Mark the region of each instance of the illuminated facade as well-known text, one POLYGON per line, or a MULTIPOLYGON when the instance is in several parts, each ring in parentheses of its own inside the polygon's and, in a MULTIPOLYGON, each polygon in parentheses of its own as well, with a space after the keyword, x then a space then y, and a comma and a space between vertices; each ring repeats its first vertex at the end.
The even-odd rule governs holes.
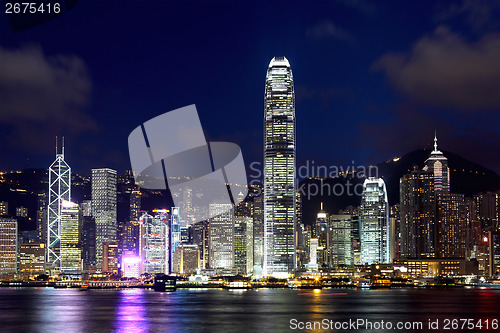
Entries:
POLYGON ((182 242, 182 234, 181 219, 179 207, 172 207, 171 210, 170 225, 168 229, 168 242, 169 246, 168 250, 169 254, 169 260, 168 273, 174 272, 174 260, 173 256, 177 248, 182 242))
POLYGON ((118 242, 103 242, 103 254, 102 273, 117 274, 119 269, 119 251, 118 242))
POLYGON ((197 244, 183 244, 181 243, 176 249, 173 256, 174 260, 173 271, 174 273, 185 274, 195 274, 200 267, 200 250, 197 244))
POLYGON ((67 274, 77 274, 82 272, 82 259, 81 255, 82 253, 80 236, 81 222, 81 216, 78 204, 67 201, 63 201, 61 209, 61 246, 60 250, 61 266, 61 272, 67 274))
POLYGON ((388 244, 388 204, 387 193, 384 181, 380 178, 369 177, 364 181, 363 188, 360 211, 360 226, 361 248, 361 259, 362 263, 388 263, 390 256, 388 244))
POLYGON ((260 271, 262 273, 263 262, 264 248, 264 230, 263 199, 263 195, 261 194, 258 196, 254 197, 253 214, 253 237, 254 243, 253 247, 254 255, 253 262, 256 270, 260 271))
POLYGON ((439 193, 436 198, 437 208, 436 220, 437 232, 437 258, 465 258, 466 242, 466 228, 467 228, 465 199, 463 194, 439 193))
POLYGON ((235 217, 234 238, 234 258, 235 266, 237 274, 246 275, 252 274, 253 270, 253 219, 250 217, 243 216, 235 217))
POLYGON ((465 201, 461 195, 450 194, 450 172, 447 159, 437 147, 437 136, 434 140, 434 147, 422 170, 415 169, 410 173, 403 176, 400 180, 400 231, 401 235, 400 248, 400 258, 460 258, 465 257, 465 237, 461 234, 465 232, 466 224, 465 222, 466 216, 465 201), (463 244, 459 246, 454 243, 459 239, 463 244))
POLYGON ((102 270, 103 250, 103 243, 117 241, 117 171, 107 168, 100 169, 92 169, 92 216, 94 217, 96 226, 96 254, 97 270, 102 270))
POLYGON ((130 191, 129 202, 129 218, 124 225, 122 239, 122 245, 123 251, 130 251, 138 255, 139 231, 139 219, 141 215, 141 192, 137 188, 130 191))
POLYGON ((423 170, 432 173, 434 178, 434 189, 436 193, 450 193, 450 171, 448 165, 447 158, 443 156, 442 152, 438 150, 437 145, 437 138, 435 134, 434 143, 434 149, 429 157, 425 162, 426 165, 424 166, 423 170))
POLYGON ((333 266, 344 265, 353 265, 353 241, 351 237, 352 231, 352 221, 351 215, 330 215, 331 235, 331 263, 333 266))
POLYGON ((434 178, 431 173, 415 169, 410 173, 403 176, 400 180, 400 230, 401 234, 400 255, 401 258, 434 258, 436 255, 437 243, 436 245, 435 206, 434 178))
POLYGON ((33 276, 45 273, 45 260, 46 250, 45 243, 25 243, 20 245, 19 250, 19 273, 25 276, 33 276))
POLYGON ((18 228, 16 219, 8 218, 0 218, 0 274, 8 274, 17 272, 17 248, 18 228))
POLYGON ((230 269, 234 267, 234 212, 233 205, 221 203, 213 203, 209 205, 210 216, 214 216, 209 221, 209 267, 216 269, 230 269))
POLYGON ((156 210, 155 215, 154 216, 147 214, 142 215, 140 219, 140 230, 139 245, 141 264, 141 273, 157 274, 158 273, 168 273, 169 268, 168 239, 168 215, 166 210, 156 210))
POLYGON ((270 62, 267 72, 265 88, 264 143, 264 245, 263 274, 267 276, 287 277, 294 272, 296 265, 295 221, 296 217, 296 195, 295 191, 296 175, 295 97, 292 70, 288 61, 285 57, 274 57, 270 62))
POLYGON ((317 213, 315 225, 312 230, 313 234, 313 237, 318 239, 317 256, 317 262, 318 266, 322 266, 329 267, 331 244, 331 230, 329 226, 329 217, 327 213, 323 210, 323 203, 321 203, 321 207, 319 212, 317 213))
POLYGON ((141 259, 134 253, 135 252, 125 251, 122 257, 122 262, 121 266, 123 274, 123 277, 128 278, 139 278, 140 276, 140 269, 141 259))
POLYGON ((61 153, 58 152, 57 143, 56 146, 56 158, 49 168, 49 191, 47 211, 48 220, 47 223, 47 260, 48 268, 59 271, 61 267, 60 249, 61 235, 61 227, 62 205, 63 201, 70 201, 71 191, 71 169, 64 159, 64 140, 61 153))

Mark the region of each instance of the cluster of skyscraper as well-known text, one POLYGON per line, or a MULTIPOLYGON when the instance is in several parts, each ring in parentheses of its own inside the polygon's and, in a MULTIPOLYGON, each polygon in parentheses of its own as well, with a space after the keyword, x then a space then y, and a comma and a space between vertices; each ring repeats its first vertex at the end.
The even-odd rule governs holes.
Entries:
POLYGON ((0 241, 3 251, 0 262, 2 271, 15 270, 17 249, 34 270, 65 274, 98 273, 117 274, 121 270, 125 277, 137 277, 140 273, 219 274, 236 274, 260 276, 288 277, 301 270, 330 271, 337 268, 368 264, 409 263, 422 265, 433 260, 476 260, 479 270, 493 274, 500 265, 500 237, 498 233, 499 195, 495 193, 479 194, 468 200, 462 194, 450 193, 450 172, 447 159, 437 147, 436 137, 433 150, 422 169, 417 168, 400 178, 400 203, 389 207, 386 185, 382 178, 370 177, 364 180, 360 206, 351 206, 334 214, 326 213, 322 204, 313 225, 302 223, 302 197, 296 185, 296 130, 294 81, 290 64, 284 56, 271 59, 266 75, 264 101, 264 155, 263 186, 254 188, 260 195, 251 195, 236 206, 227 203, 213 202, 203 208, 213 218, 193 224, 197 208, 193 203, 199 194, 187 187, 174 194, 183 197, 181 206, 147 212, 141 210, 141 190, 136 186, 130 173, 121 180, 122 192, 127 194, 128 216, 124 222, 118 222, 117 207, 117 172, 109 168, 93 169, 91 179, 91 199, 78 204, 71 201, 71 169, 64 159, 64 147, 60 153, 56 150, 56 159, 49 168, 49 187, 47 196, 39 196, 39 202, 47 205, 37 213, 37 219, 47 223, 39 223, 40 244, 17 245, 17 227, 15 219, 1 218, 0 223, 0 241))

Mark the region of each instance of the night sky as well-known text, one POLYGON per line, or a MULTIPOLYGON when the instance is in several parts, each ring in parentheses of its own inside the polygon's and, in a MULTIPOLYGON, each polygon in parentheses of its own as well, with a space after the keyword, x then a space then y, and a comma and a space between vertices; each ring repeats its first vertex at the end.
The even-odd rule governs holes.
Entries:
POLYGON ((92 167, 113 167, 121 172, 130 167, 127 143, 128 134, 144 121, 168 111, 195 103, 208 141, 229 141, 241 145, 245 162, 263 161, 263 99, 266 70, 272 56, 286 56, 291 63, 296 89, 297 145, 298 165, 312 159, 317 164, 358 165, 381 162, 419 148, 430 147, 436 129, 440 146, 500 173, 500 1, 371 1, 365 0, 307 1, 136 1, 85 0, 61 17, 32 29, 13 33, 3 9, 0 17, 0 170, 23 169, 29 157, 29 167, 46 168, 54 160, 54 135, 66 136, 66 159, 74 171, 89 175, 92 167))

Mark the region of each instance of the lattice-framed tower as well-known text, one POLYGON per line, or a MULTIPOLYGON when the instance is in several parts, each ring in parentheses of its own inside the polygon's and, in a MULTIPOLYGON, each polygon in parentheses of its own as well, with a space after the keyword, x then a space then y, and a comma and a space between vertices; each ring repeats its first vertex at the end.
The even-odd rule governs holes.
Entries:
POLYGON ((47 215, 48 219, 47 230, 47 262, 54 270, 60 270, 61 265, 60 252, 61 230, 62 201, 70 201, 71 193, 71 169, 64 159, 64 136, 62 140, 62 148, 59 154, 56 136, 56 158, 49 168, 49 190, 47 215))

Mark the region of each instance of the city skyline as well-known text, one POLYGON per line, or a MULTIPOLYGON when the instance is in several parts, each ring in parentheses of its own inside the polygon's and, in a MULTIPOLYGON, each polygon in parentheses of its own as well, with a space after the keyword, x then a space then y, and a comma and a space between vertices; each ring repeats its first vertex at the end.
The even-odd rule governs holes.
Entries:
POLYGON ((24 332, 152 332, 429 331, 497 331, 500 326, 500 125, 500 0, 388 0, 229 0, 151 1, 48 0, 43 3, 23 3, 5 0, 0 23, 0 310, 2 330, 24 332))

